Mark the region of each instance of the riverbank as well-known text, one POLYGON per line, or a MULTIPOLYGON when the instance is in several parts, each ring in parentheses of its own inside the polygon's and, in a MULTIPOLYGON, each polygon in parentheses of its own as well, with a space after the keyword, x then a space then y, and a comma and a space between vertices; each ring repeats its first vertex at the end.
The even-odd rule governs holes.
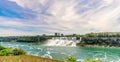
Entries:
POLYGON ((0 56, 0 62, 64 62, 64 61, 53 59, 52 59, 41 57, 30 55, 21 55, 19 56, 0 56))
POLYGON ((88 47, 95 47, 108 48, 120 48, 120 47, 116 46, 111 46, 99 45, 87 44, 79 44, 76 46, 88 47))

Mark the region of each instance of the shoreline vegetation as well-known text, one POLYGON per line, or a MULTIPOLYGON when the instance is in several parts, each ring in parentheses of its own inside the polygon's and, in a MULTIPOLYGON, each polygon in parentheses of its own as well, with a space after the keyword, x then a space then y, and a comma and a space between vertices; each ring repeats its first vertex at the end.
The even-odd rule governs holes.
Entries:
MULTIPOLYGON (((0 46, 0 62, 77 62, 77 58, 73 56, 69 56, 67 57, 63 60, 61 60, 53 58, 52 59, 50 58, 43 57, 31 55, 26 54, 26 52, 24 50, 16 48, 15 49, 3 47, 4 46, 0 46)), ((86 59, 82 62, 101 62, 98 58, 97 60, 95 59, 86 59)))
POLYGON ((52 39, 54 37, 76 37, 76 38, 78 41, 81 37, 81 39, 80 43, 77 43, 77 46, 86 46, 84 45, 88 46, 101 47, 117 48, 120 47, 120 32, 100 32, 96 33, 90 32, 92 33, 88 33, 83 35, 78 34, 66 35, 59 36, 51 35, 47 35, 43 34, 45 35, 30 36, 14 36, 4 37, 0 37, 0 41, 4 41, 19 42, 30 42, 38 44, 43 44, 45 40, 46 42, 48 39, 52 39))
POLYGON ((89 33, 82 36, 80 37, 82 37, 82 41, 76 45, 80 46, 87 46, 91 47, 89 46, 95 47, 99 47, 112 48, 119 48, 120 46, 120 32, 102 32, 98 33, 89 33))
POLYGON ((47 58, 38 56, 28 55, 23 49, 17 48, 13 48, 15 49, 11 48, 7 48, 2 46, 0 46, 0 62, 64 62, 62 60, 54 59, 47 58))
POLYGON ((78 46, 83 44, 84 45, 94 45, 92 46, 96 45, 104 47, 109 47, 107 46, 112 47, 120 47, 120 32, 100 32, 98 33, 89 33, 82 35, 78 34, 68 35, 59 36, 51 35, 43 35, 39 36, 41 35, 35 36, 16 36, 4 37, 0 37, 0 41, 4 41, 19 42, 26 42, 41 43, 45 43, 43 42, 49 40, 47 39, 52 39, 54 37, 76 37, 77 40, 80 40, 81 37, 81 39, 80 43, 77 44, 78 46))

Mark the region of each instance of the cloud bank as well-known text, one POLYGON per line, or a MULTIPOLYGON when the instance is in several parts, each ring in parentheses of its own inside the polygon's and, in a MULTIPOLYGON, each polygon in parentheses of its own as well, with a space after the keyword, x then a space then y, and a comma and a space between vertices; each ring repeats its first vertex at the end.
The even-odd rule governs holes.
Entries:
POLYGON ((74 33, 81 34, 91 32, 116 31, 120 31, 120 20, 119 22, 120 16, 120 1, 116 0, 32 0, 34 1, 28 0, 6 0, 3 2, 7 4, 5 5, 3 5, 2 1, 0 4, 0 9, 1 7, 2 11, 0 11, 0 19, 1 23, 0 24, 0 32, 2 32, 0 35, 7 35, 7 33, 10 35, 34 35, 46 33, 47 34, 51 34, 55 32, 65 33, 66 34, 70 34, 74 33), (6 30, 5 31, 5 32, 2 31, 6 30), (17 34, 12 34, 15 33, 17 34), (11 33, 12 32, 14 33, 11 33))

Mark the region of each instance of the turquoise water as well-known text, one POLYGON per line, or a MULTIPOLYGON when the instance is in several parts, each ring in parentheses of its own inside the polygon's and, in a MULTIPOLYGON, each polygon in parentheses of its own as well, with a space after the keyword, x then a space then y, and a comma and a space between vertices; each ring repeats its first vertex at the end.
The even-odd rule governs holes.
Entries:
POLYGON ((83 59, 90 58, 96 58, 94 59, 98 58, 102 60, 104 61, 102 62, 120 62, 120 48, 107 48, 93 47, 65 47, 51 46, 46 46, 33 43, 16 42, 2 42, 0 43, 2 46, 16 48, 21 48, 27 51, 28 54, 30 54, 38 56, 47 56, 51 58, 64 59, 66 56, 71 55, 77 57, 78 60, 77 61, 79 62, 83 60, 83 59))

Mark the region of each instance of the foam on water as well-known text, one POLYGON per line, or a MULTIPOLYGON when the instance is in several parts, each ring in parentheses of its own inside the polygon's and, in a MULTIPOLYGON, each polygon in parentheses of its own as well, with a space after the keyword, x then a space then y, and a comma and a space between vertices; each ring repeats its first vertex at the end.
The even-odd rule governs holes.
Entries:
MULTIPOLYGON (((63 46, 67 46, 65 45, 71 43, 69 42, 75 42, 74 40, 70 40, 66 39, 68 40, 60 39, 52 39, 48 41, 52 41, 45 44, 47 45, 50 44, 52 44, 53 46, 43 46, 36 44, 36 45, 31 43, 31 45, 27 44, 29 43, 25 43, 13 42, 15 43, 9 42, 2 42, 1 45, 3 46, 15 48, 21 48, 27 51, 28 54, 32 54, 33 55, 46 57, 51 58, 56 58, 63 59, 67 56, 69 55, 76 56, 77 60, 77 62, 83 62, 84 59, 89 58, 99 59, 103 61, 101 62, 120 62, 120 53, 119 55, 120 48, 117 49, 113 48, 99 48, 85 47, 57 47, 58 45, 61 46, 64 44, 66 44, 63 46), (57 46, 53 47, 55 45, 57 44, 57 46), (62 41, 63 42, 58 42, 58 41, 62 41), (52 43, 53 41, 53 44, 52 43)), ((73 45, 67 45, 68 46, 72 46, 75 44, 73 43, 73 45)))
POLYGON ((47 41, 45 45, 48 46, 76 46, 77 40, 74 38, 69 39, 71 38, 68 39, 66 36, 65 38, 61 38, 51 39, 47 41))
POLYGON ((42 57, 52 58, 51 54, 50 56, 51 52, 49 51, 47 51, 46 54, 45 53, 42 57))

